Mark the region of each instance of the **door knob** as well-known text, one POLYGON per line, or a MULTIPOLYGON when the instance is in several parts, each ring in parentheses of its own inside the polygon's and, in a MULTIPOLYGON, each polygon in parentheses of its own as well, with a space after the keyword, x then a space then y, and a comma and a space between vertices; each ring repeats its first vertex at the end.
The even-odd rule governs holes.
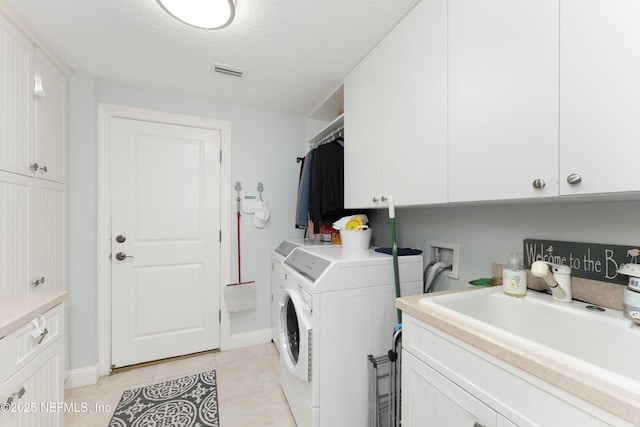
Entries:
POLYGON ((115 239, 117 243, 124 243, 126 240, 126 236, 122 235, 117 235, 115 239))
POLYGON ((132 256, 125 255, 127 254, 123 252, 118 252, 115 256, 116 259, 120 261, 122 261, 126 259, 127 258, 135 258, 132 256))

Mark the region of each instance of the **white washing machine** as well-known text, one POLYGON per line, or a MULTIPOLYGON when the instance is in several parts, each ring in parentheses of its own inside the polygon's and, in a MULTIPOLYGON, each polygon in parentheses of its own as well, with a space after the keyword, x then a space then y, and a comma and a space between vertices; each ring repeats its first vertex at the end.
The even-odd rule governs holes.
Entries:
MULTIPOLYGON (((339 427, 366 426, 368 419, 368 355, 384 355, 391 347, 394 327, 397 322, 395 303, 395 286, 392 257, 372 250, 358 251, 346 250, 341 247, 297 248, 284 260, 283 269, 287 277, 284 283, 284 290, 280 299, 280 336, 282 348, 280 354, 280 377, 282 387, 298 427, 339 427)), ((422 293, 423 258, 419 255, 398 257, 402 296, 422 293)))
POLYGON ((279 300, 284 285, 285 275, 282 265, 285 258, 297 247, 319 248, 329 246, 335 246, 340 244, 325 242, 321 242, 319 238, 315 240, 300 238, 290 238, 282 241, 274 250, 272 254, 271 292, 272 295, 271 318, 272 340, 279 352, 281 348, 280 343, 279 314, 279 300))

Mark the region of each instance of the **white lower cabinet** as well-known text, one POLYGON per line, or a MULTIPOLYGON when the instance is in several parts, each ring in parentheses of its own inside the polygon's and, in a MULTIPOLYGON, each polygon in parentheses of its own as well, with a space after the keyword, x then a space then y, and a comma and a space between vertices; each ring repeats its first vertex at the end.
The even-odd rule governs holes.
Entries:
POLYGON ((536 426, 555 427, 578 426, 582 427, 631 426, 627 422, 612 414, 487 354, 405 313, 403 318, 402 389, 402 427, 441 427, 445 426, 468 427, 491 427, 536 426))
MULTIPOLYGON (((417 426, 496 427, 498 414, 493 410, 424 363, 408 352, 404 352, 402 358, 402 394, 403 398, 402 407, 402 425, 417 426)), ((505 426, 514 424, 505 421, 510 424, 500 424, 505 426)))
POLYGON ((67 409, 64 405, 64 371, 65 367, 64 312, 64 304, 60 304, 42 315, 33 317, 40 323, 46 318, 46 332, 33 336, 34 325, 30 322, 17 329, 0 340, 0 348, 2 352, 1 366, 2 382, 0 386, 0 404, 2 405, 0 413, 0 427, 64 427, 64 414, 67 409))

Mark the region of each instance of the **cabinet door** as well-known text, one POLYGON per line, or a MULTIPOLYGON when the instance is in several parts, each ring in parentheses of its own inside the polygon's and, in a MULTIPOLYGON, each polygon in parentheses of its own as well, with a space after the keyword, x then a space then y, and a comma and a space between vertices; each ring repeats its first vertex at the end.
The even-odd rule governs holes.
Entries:
POLYGON ((59 339, 27 365, 8 380, 1 397, 3 403, 11 399, 8 410, 0 413, 0 427, 56 427, 64 425, 64 365, 64 340, 59 339))
POLYGON ((40 51, 36 51, 35 74, 35 150, 33 163, 37 163, 39 167, 36 171, 37 176, 46 179, 61 182, 66 182, 66 156, 65 149, 66 127, 66 78, 40 51))
POLYGON ((32 128, 33 53, 34 49, 32 44, 8 23, 4 17, 0 14, 0 170, 8 171, 23 174, 31 174, 29 163, 31 154, 32 128))
POLYGON ((449 0, 449 201, 464 201, 512 199, 553 196, 558 195, 558 123, 559 9, 558 0, 489 0, 480 2, 473 0, 449 0), (535 179, 543 180, 546 185, 538 190, 531 185, 535 179))
POLYGON ((380 199, 382 178, 381 174, 382 160, 381 145, 382 141, 381 130, 381 49, 378 45, 367 55, 345 79, 344 84, 344 103, 345 107, 344 120, 345 131, 344 168, 344 200, 345 208, 357 208, 376 207, 381 205, 380 199))
POLYGON ((32 192, 31 229, 31 290, 37 292, 60 291, 66 289, 66 262, 65 258, 66 238, 66 218, 67 214, 66 207, 66 185, 43 180, 33 180, 35 188, 32 192))
POLYGON ((402 425, 406 427, 439 426, 449 426, 472 427, 476 426, 491 427, 496 427, 497 414, 493 410, 441 375, 407 351, 402 352, 402 425))
POLYGON ((31 206, 33 201, 31 185, 33 178, 0 171, 0 224, 4 225, 0 229, 0 295, 5 296, 23 295, 29 293, 31 287, 30 262, 30 230, 31 206))
POLYGON ((640 82, 640 2, 632 0, 562 0, 561 6, 560 129, 560 182, 562 194, 580 194, 634 191, 640 190, 640 182, 637 177, 637 155, 640 138, 640 82), (568 184, 567 177, 572 174, 579 174, 582 182, 574 185, 568 184))
POLYGON ((396 205, 404 206, 446 202, 447 198, 447 0, 423 0, 381 41, 382 52, 382 194, 394 194, 396 205))

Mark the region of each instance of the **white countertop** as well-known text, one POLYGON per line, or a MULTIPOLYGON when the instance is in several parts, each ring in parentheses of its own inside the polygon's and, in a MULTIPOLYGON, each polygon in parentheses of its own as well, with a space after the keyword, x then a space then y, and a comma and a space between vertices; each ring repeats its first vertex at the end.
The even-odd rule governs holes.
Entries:
POLYGON ((16 329, 32 320, 35 316, 40 315, 64 301, 67 295, 67 291, 61 291, 57 292, 40 292, 27 295, 4 297, 0 297, 0 337, 4 337, 16 329))
POLYGON ((530 347, 523 346, 521 341, 508 341, 502 336, 492 333, 490 328, 483 327, 482 323, 469 318, 469 322, 461 321, 459 314, 445 308, 427 312, 418 301, 424 297, 446 293, 472 291, 479 288, 467 288, 431 294, 403 297, 396 300, 396 306, 404 312, 474 347, 500 359, 551 384, 560 388, 636 425, 640 425, 640 390, 629 390, 599 377, 595 377, 547 357, 545 352, 532 352, 530 347))

